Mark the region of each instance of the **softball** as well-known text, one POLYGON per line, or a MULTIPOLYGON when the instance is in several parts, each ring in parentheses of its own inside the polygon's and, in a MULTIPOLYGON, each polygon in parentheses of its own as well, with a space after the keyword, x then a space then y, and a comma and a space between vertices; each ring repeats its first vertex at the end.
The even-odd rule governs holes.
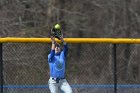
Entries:
POLYGON ((60 24, 56 24, 54 27, 55 29, 60 30, 61 28, 60 24))

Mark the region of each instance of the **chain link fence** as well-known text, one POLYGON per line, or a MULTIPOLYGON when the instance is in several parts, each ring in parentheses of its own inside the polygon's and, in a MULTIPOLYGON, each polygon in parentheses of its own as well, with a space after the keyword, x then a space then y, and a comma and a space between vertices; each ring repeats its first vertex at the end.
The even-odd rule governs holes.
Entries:
MULTIPOLYGON (((52 44, 44 43, 3 43, 2 53, 3 53, 3 93, 50 93, 48 86, 49 72, 49 68, 47 60, 47 57, 50 51, 51 45, 52 44)), ((72 87, 74 93, 114 93, 114 78, 113 47, 114 49, 113 44, 69 44, 69 49, 66 68, 66 77, 68 81, 72 87)), ((120 93, 139 93, 140 91, 140 67, 139 63, 140 57, 139 58, 140 49, 140 45, 138 44, 117 44, 116 47, 117 75, 117 92, 120 93)))

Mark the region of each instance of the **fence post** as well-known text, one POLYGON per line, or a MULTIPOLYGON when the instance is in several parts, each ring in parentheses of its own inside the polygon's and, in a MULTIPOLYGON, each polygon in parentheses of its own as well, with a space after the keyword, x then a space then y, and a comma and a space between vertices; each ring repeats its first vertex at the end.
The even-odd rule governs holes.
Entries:
POLYGON ((117 93, 117 56, 116 52, 117 46, 116 44, 113 44, 113 68, 114 82, 114 93, 117 93))
POLYGON ((2 43, 0 43, 0 81, 1 85, 0 83, 1 86, 0 93, 3 93, 3 61, 2 56, 3 58, 2 53, 2 43))

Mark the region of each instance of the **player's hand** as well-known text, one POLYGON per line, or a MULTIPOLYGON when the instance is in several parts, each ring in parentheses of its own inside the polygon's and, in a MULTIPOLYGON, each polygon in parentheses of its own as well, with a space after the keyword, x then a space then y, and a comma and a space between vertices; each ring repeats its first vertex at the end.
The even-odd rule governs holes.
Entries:
POLYGON ((60 38, 61 42, 64 42, 63 34, 62 33, 60 38))
POLYGON ((54 36, 50 36, 52 42, 55 42, 55 37, 54 36))
POLYGON ((66 42, 64 40, 63 33, 60 38, 60 39, 64 46, 65 44, 66 46, 66 42))

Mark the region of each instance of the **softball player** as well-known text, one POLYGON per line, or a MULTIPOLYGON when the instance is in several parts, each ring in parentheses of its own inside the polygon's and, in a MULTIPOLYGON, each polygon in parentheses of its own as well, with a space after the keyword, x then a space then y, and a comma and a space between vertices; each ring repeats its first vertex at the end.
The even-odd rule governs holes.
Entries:
POLYGON ((60 39, 63 44, 63 48, 61 51, 60 45, 57 43, 56 42, 54 37, 52 35, 51 37, 52 45, 50 53, 48 56, 48 61, 50 69, 50 78, 48 82, 49 88, 51 93, 60 93, 61 89, 64 93, 72 93, 72 89, 69 84, 65 78, 65 71, 66 59, 65 61, 67 54, 68 50, 68 46, 67 45, 65 41, 64 43, 63 36, 60 37, 60 39))

